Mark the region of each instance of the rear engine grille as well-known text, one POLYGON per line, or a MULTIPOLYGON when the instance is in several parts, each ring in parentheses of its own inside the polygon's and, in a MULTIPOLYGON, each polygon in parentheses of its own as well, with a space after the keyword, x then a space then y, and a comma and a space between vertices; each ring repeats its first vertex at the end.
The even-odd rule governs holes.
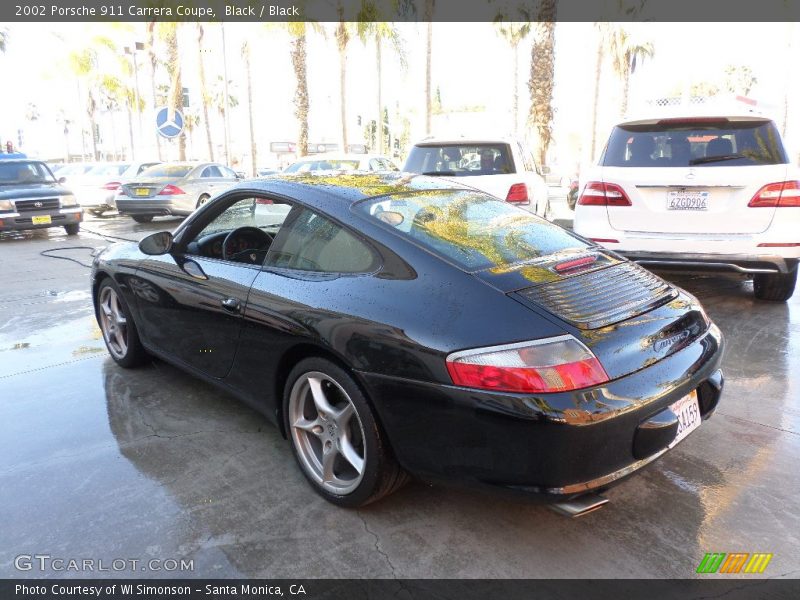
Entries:
POLYGON ((677 296, 677 291, 665 281, 643 268, 633 263, 621 263, 614 266, 527 289, 519 292, 524 297, 544 307, 558 316, 583 329, 593 329, 616 323, 643 313, 667 302, 677 296))
POLYGON ((33 211, 59 209, 60 205, 58 198, 47 198, 45 199, 18 200, 14 203, 18 212, 27 211, 33 211))

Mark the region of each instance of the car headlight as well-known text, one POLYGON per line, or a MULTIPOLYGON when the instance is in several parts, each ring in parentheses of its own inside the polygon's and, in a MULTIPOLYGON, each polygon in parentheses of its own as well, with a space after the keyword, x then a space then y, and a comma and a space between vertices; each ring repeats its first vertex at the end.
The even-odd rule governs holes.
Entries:
POLYGON ((0 211, 13 211, 14 207, 13 203, 9 200, 0 200, 0 211))
POLYGON ((71 194, 61 196, 61 208, 73 207, 77 207, 78 203, 77 198, 71 194))

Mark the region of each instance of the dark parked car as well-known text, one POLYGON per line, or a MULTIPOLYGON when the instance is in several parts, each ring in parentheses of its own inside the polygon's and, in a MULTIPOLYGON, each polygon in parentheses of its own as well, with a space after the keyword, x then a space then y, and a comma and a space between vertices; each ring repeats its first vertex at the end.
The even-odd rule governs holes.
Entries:
POLYGON ((36 229, 63 226, 69 236, 78 234, 83 215, 83 211, 72 192, 62 185, 63 180, 56 180, 49 168, 44 162, 30 159, 2 159, 0 163, 0 232, 7 231, 36 229))
POLYGON ((406 174, 339 174, 327 176, 284 176, 241 183, 197 210, 173 232, 155 233, 138 243, 113 244, 95 257, 91 283, 97 318, 112 358, 123 367, 133 367, 156 355, 236 395, 275 422, 290 442, 300 467, 318 494, 341 506, 361 506, 396 490, 411 475, 520 492, 551 501, 575 513, 599 504, 594 494, 663 455, 714 411, 721 393, 722 336, 694 297, 630 262, 524 210, 473 189, 440 179, 406 174))

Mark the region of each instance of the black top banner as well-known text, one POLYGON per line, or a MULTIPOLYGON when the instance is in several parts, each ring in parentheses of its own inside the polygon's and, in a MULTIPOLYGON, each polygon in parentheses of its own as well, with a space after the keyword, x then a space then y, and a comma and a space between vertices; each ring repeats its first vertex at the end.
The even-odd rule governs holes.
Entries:
POLYGON ((577 21, 734 22, 750 21, 773 22, 800 21, 800 0, 760 0, 756 2, 744 0, 293 0, 47 0, 39 3, 26 0, 4 0, 0 5, 0 22, 188 21, 271 22, 302 21, 330 22, 345 21, 428 22, 550 21, 573 22, 577 21))

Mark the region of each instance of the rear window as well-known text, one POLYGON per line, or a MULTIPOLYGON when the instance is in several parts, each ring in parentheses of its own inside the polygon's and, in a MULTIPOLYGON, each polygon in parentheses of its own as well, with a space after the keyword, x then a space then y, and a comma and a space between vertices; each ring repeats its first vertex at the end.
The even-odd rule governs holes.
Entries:
POLYGON ((161 164, 147 169, 141 173, 141 177, 153 177, 178 178, 184 177, 195 167, 192 165, 165 165, 161 164))
POLYGON ((359 160, 324 159, 322 160, 307 161, 295 163, 286 168, 284 172, 289 173, 304 173, 313 171, 342 170, 348 171, 357 170, 359 166, 359 160))
POLYGON ((94 167, 87 172, 87 175, 92 176, 114 176, 123 174, 131 165, 98 165, 94 167))
POLYGON ((695 166, 702 167, 786 164, 788 160, 778 132, 773 122, 768 120, 730 121, 726 119, 708 120, 681 120, 667 119, 655 124, 617 126, 612 132, 601 163, 605 166, 624 167, 680 167, 695 166))
POLYGON ((413 146, 403 170, 413 173, 432 175, 461 176, 470 176, 515 173, 514 165, 511 159, 511 153, 507 144, 493 144, 429 145, 413 146))
POLYGON ((564 230, 541 219, 524 210, 479 192, 446 190, 442 191, 427 191, 422 194, 378 198, 358 203, 358 210, 468 271, 475 271, 523 262, 569 248, 587 248, 586 244, 564 230))

